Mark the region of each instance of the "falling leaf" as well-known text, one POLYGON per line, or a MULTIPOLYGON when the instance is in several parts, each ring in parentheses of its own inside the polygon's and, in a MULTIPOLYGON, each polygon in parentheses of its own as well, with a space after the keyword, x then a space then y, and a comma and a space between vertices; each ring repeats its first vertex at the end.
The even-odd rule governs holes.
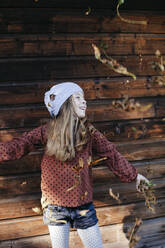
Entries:
POLYGON ((126 19, 121 16, 119 12, 119 8, 121 4, 122 5, 124 2, 124 0, 119 0, 117 6, 116 10, 117 12, 118 17, 123 21, 127 23, 134 24, 138 24, 147 25, 147 21, 138 21, 126 19))
POLYGON ((155 83, 159 85, 160 86, 165 86, 165 76, 155 76, 157 77, 153 77, 152 83, 155 83))
POLYGON ((79 159, 79 164, 80 168, 83 168, 84 167, 84 163, 82 158, 79 159))
POLYGON ((27 182, 25 181, 21 183, 21 186, 27 185, 27 182))
POLYGON ((149 104, 145 105, 141 106, 143 105, 141 105, 139 110, 142 112, 145 112, 149 110, 152 106, 152 104, 149 104))
POLYGON ((100 49, 94 44, 92 44, 92 46, 94 50, 95 58, 107 66, 114 71, 118 73, 123 74, 129 76, 131 76, 135 81, 136 77, 133 73, 128 72, 127 68, 121 65, 114 59, 109 56, 105 53, 105 49, 104 52, 105 58, 102 58, 101 55, 100 49))
POLYGON ((152 67, 155 71, 160 73, 160 75, 159 76, 151 77, 153 78, 152 83, 156 83, 160 86, 165 86, 165 61, 159 50, 155 50, 157 51, 155 52, 156 58, 159 61, 153 61, 152 63, 152 67))
POLYGON ((101 158, 92 162, 92 166, 93 165, 99 164, 98 163, 103 161, 108 159, 106 158, 108 157, 104 157, 102 158, 101 158))
POLYGON ((92 157, 90 155, 89 158, 87 160, 88 166, 90 166, 92 161, 92 157))
POLYGON ((96 45, 92 44, 92 46, 94 50, 94 52, 96 59, 100 60, 101 58, 101 54, 99 49, 96 45))
POLYGON ((32 208, 33 211, 38 214, 42 215, 43 212, 41 208, 37 207, 32 208))
POLYGON ((145 182, 146 181, 141 181, 138 187, 140 191, 143 195, 145 200, 145 204, 147 208, 153 212, 155 212, 154 206, 158 203, 157 202, 156 198, 154 194, 154 190, 153 188, 154 186, 150 180, 149 183, 145 182))
POLYGON ((158 50, 156 50, 155 54, 158 58, 159 57, 161 56, 161 52, 158 50))
POLYGON ((116 195, 114 194, 111 188, 110 187, 109 192, 110 196, 118 202, 118 204, 121 204, 121 200, 119 198, 119 193, 116 195))
POLYGON ((128 96, 124 96, 126 97, 122 100, 116 100, 112 101, 112 104, 115 108, 122 109, 122 110, 130 112, 131 111, 137 111, 144 112, 148 110, 152 107, 152 104, 143 105, 138 102, 135 101, 135 99, 129 99, 128 96))
POLYGON ((89 6, 88 9, 85 13, 85 15, 89 15, 91 12, 91 8, 89 6))

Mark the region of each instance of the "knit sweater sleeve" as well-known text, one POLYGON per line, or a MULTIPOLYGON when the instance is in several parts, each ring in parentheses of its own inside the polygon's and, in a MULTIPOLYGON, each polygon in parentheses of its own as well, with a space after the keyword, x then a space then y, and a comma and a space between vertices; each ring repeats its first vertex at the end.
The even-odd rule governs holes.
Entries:
POLYGON ((94 151, 100 158, 105 157, 107 158, 106 163, 110 170, 123 182, 130 182, 136 179, 137 175, 137 171, 135 167, 130 164, 126 159, 126 158, 121 155, 116 149, 115 145, 110 142, 105 138, 103 134, 101 134, 98 130, 93 127, 91 134, 92 140, 92 148, 94 151))
POLYGON ((6 142, 0 142, 0 162, 18 159, 32 151, 36 149, 36 145, 44 145, 45 143, 45 137, 46 129, 46 125, 33 129, 32 131, 26 132, 22 135, 19 137, 13 139, 13 140, 6 142))

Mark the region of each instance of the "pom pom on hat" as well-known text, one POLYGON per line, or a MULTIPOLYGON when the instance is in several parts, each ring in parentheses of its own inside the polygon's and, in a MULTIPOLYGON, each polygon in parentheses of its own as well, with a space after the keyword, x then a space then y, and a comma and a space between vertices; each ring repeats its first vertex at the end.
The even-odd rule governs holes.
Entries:
POLYGON ((51 89, 45 93, 44 101, 47 108, 50 113, 51 116, 57 116, 63 103, 72 95, 75 93, 79 92, 83 92, 82 88, 76 84, 72 82, 66 82, 55 85, 51 89))

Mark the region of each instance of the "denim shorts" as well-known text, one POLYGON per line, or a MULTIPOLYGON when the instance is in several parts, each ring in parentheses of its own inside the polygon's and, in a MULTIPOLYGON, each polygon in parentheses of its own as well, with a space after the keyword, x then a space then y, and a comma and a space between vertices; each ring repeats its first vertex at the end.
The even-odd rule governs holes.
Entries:
POLYGON ((78 229, 85 229, 89 227, 94 226, 98 221, 96 214, 96 211, 93 205, 93 203, 89 203, 78 207, 65 207, 54 205, 48 205, 48 207, 44 210, 43 217, 44 224, 51 225, 63 225, 69 222, 71 226, 72 227, 78 229))

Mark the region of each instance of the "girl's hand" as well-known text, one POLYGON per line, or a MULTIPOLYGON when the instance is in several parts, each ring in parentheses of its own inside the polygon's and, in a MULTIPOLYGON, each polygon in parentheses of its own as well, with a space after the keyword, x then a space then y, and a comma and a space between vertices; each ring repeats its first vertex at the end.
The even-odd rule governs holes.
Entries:
POLYGON ((148 183, 149 185, 149 180, 142 175, 140 174, 138 174, 136 180, 136 188, 138 192, 141 192, 139 188, 139 186, 142 180, 146 185, 146 190, 148 188, 147 185, 148 183))

